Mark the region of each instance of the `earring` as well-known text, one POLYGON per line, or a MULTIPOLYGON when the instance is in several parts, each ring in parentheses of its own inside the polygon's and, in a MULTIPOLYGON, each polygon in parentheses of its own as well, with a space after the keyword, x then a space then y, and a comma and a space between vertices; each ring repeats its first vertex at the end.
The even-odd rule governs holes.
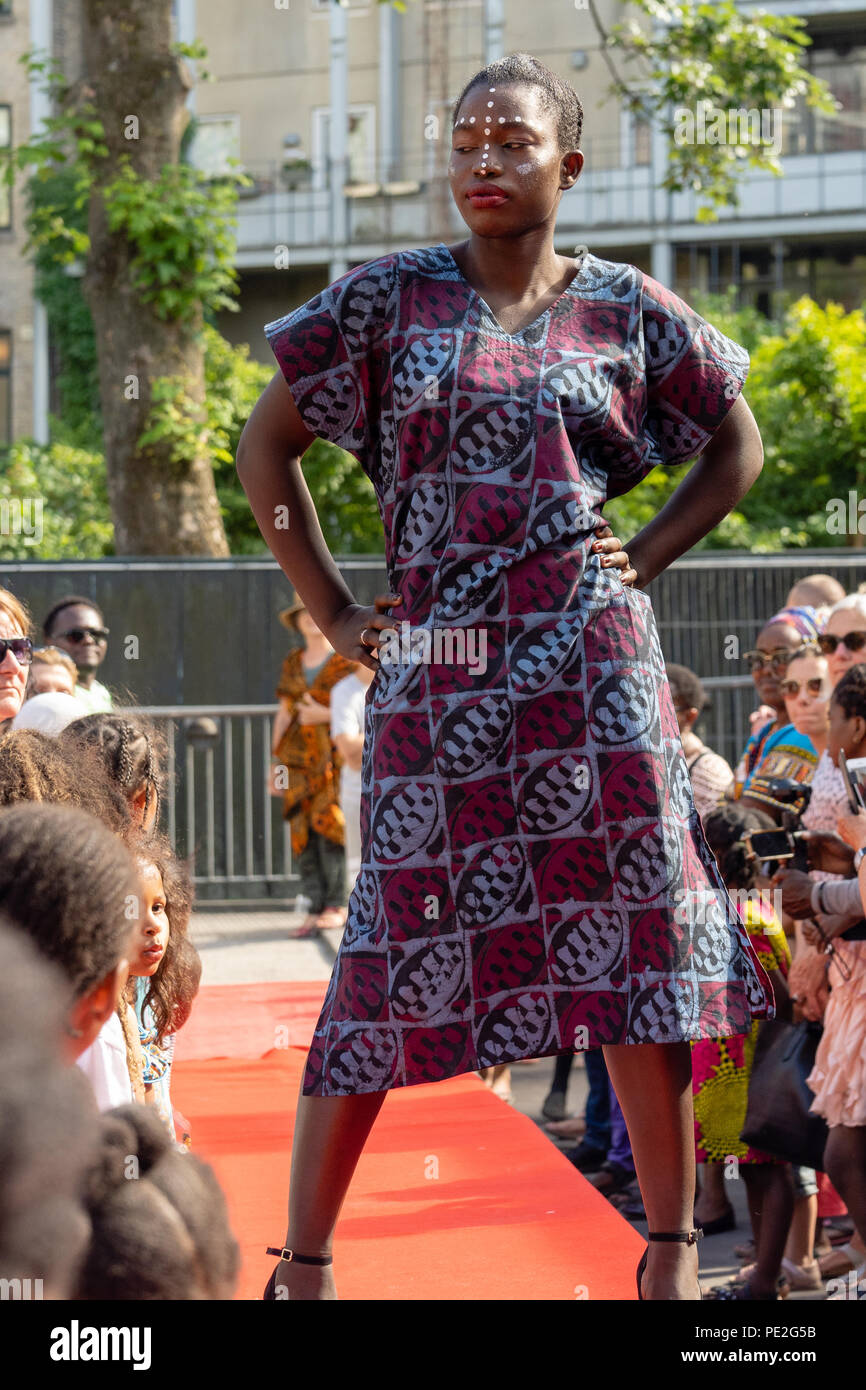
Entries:
POLYGON ((67 1022, 65 1025, 65 1030, 68 1036, 75 1038, 80 1038, 84 1036, 83 1030, 81 1029, 72 1028, 67 1022))

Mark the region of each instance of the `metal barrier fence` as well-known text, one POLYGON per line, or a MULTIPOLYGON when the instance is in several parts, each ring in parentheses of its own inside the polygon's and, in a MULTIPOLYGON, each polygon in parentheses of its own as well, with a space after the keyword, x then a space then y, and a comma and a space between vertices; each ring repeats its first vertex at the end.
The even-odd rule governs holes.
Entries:
MULTIPOLYGON (((271 724, 277 705, 242 705, 234 706, 151 706, 135 711, 153 719, 167 743, 167 783, 161 822, 177 852, 192 861, 198 902, 286 899, 295 895, 299 879, 293 865, 288 824, 282 818, 280 797, 270 795, 267 784, 270 761, 271 724)), ((754 686, 749 676, 712 677, 703 682, 713 704, 697 727, 708 744, 735 764, 748 732, 748 715, 755 704, 754 686)))
POLYGON ((128 712, 147 716, 156 724, 167 745, 166 785, 160 822, 176 851, 192 861, 198 901, 282 898, 294 893, 298 880, 292 865, 289 829, 281 814, 281 799, 269 793, 267 783, 270 764, 271 724, 277 705, 248 705, 228 706, 144 706, 128 712))

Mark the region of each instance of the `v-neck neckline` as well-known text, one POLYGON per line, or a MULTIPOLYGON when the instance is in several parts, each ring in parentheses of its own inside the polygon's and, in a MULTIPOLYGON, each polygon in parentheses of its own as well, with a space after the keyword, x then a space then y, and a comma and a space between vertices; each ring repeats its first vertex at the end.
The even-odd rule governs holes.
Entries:
POLYGON ((501 324, 486 300, 471 284, 461 269, 447 244, 441 241, 439 244, 446 253, 452 265, 472 296, 476 299, 491 322, 502 336, 509 339, 519 339, 535 327, 569 296, 578 281, 581 277, 590 253, 588 252, 582 257, 575 274, 570 282, 557 297, 529 323, 514 333, 509 333, 501 324))

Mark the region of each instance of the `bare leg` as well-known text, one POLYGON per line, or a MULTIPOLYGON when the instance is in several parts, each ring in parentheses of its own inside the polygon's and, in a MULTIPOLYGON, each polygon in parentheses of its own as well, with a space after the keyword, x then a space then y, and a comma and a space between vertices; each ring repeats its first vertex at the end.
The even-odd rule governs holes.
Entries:
MULTIPOLYGON (((691 1059, 689 1043, 605 1046, 603 1050, 609 1073, 626 1121, 650 1232, 689 1230, 694 1225, 695 1149, 691 1081, 691 1059)), ((699 1300, 698 1252, 695 1246, 650 1242, 643 1288, 644 1299, 699 1300)))
POLYGON ((784 1255, 788 1260, 804 1269, 810 1268, 814 1263, 814 1253, 817 1223, 818 1197, 814 1194, 810 1196, 801 1196, 795 1197, 794 1211, 784 1255))
POLYGON ((715 1161, 702 1164, 700 1195, 695 1205, 695 1218, 700 1224, 725 1217, 730 1208, 730 1204, 725 1187, 725 1168, 723 1163, 715 1161))
POLYGON ((750 1211, 759 1213, 759 1232, 754 1270, 749 1280, 753 1292, 759 1298, 773 1298, 775 1291, 794 1206, 794 1196, 790 1170, 787 1165, 753 1164, 743 1163, 739 1170, 746 1185, 750 1211))
MULTIPOLYGON (((285 1246, 305 1255, 331 1255, 334 1229, 360 1155, 388 1091, 364 1094, 334 1097, 299 1096, 293 1137, 288 1224, 285 1246)), ((277 1299, 302 1300, 331 1300, 337 1298, 332 1266, 318 1267, 281 1261, 277 1271, 277 1299)))
POLYGON ((831 1181, 845 1202, 851 1219, 861 1240, 866 1243, 866 1128, 837 1125, 831 1127, 824 1153, 825 1167, 831 1181))

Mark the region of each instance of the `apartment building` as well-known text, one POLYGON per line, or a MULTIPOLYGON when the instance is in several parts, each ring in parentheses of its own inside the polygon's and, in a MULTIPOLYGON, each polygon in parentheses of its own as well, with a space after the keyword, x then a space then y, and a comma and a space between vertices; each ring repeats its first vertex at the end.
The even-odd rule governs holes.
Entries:
MULTIPOLYGON (((240 313, 223 315, 219 326, 229 339, 248 342, 260 361, 273 361, 261 326, 310 296, 346 269, 394 249, 460 239, 467 231, 451 200, 447 177, 451 105, 469 77, 494 56, 518 50, 530 51, 574 85, 584 105, 585 172, 560 203, 556 247, 567 255, 581 242, 600 255, 637 263, 683 295, 737 284, 741 299, 774 316, 803 292, 854 308, 866 295, 866 3, 855 0, 763 0, 742 6, 802 15, 814 40, 806 62, 829 83, 841 106, 835 117, 818 117, 801 107, 786 114, 782 127, 783 178, 749 172, 742 181, 740 208, 725 212, 716 223, 697 223, 694 196, 667 193, 659 187, 665 165, 665 143, 654 124, 625 112, 607 95, 610 77, 597 30, 584 0, 406 0, 405 11, 371 0, 270 0, 252 5, 246 0, 175 0, 177 36, 204 40, 210 77, 192 93, 189 158, 215 174, 236 159, 252 180, 239 202, 237 263, 241 282, 240 313)), ((0 308, 0 373, 5 342, 13 373, 5 378, 16 433, 25 430, 40 390, 26 331, 33 281, 7 272, 21 217, 13 207, 10 229, 0 232, 0 308)), ((76 64, 74 0, 0 0, 0 13, 11 11, 13 43, 27 37, 29 11, 39 11, 67 71, 76 64)), ((0 140, 5 106, 12 108, 13 129, 27 117, 27 97, 9 55, 0 58, 0 140)), ((622 19, 628 7, 619 0, 595 0, 604 27, 622 19)))
MULTIPOLYGON (((772 316, 803 292, 854 307, 866 298, 866 6, 849 0, 765 0, 761 8, 803 16, 813 39, 807 65, 828 82, 842 108, 833 118, 815 116, 802 103, 781 121, 783 178, 750 172, 743 180, 740 206, 711 224, 697 223, 694 196, 669 194, 658 187, 665 167, 665 143, 651 122, 637 119, 608 96, 610 76, 588 5, 550 0, 411 0, 404 12, 366 0, 335 8, 325 0, 294 0, 233 29, 237 0, 214 0, 199 9, 198 31, 208 47, 214 81, 197 90, 195 157, 204 163, 236 157, 254 181, 240 204, 238 263, 243 273, 242 313, 222 324, 227 335, 250 342, 256 355, 269 360, 260 324, 301 301, 344 270, 391 249, 458 239, 466 232, 448 191, 449 109, 467 79, 490 57, 516 50, 530 51, 574 85, 584 105, 585 172, 560 203, 556 244, 566 254, 580 241, 601 255, 637 263, 683 294, 738 284, 741 298, 772 316), (331 128, 334 110, 346 136, 331 128)), ((596 8, 606 29, 628 9, 616 0, 597 0, 596 8)))

